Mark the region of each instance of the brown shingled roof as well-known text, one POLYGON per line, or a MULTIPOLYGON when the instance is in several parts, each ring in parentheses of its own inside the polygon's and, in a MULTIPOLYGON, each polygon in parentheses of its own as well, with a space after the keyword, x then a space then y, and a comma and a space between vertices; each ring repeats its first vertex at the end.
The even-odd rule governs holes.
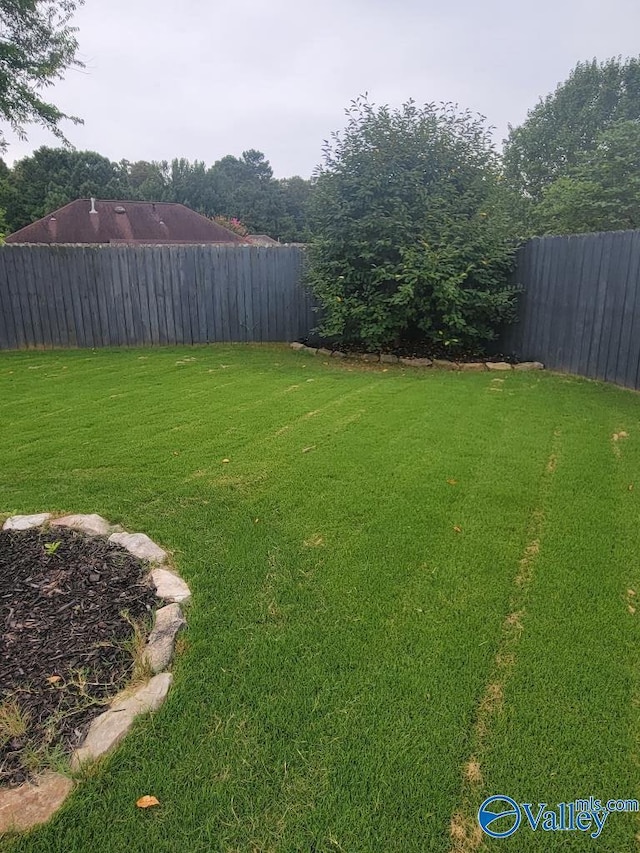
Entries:
POLYGON ((95 212, 91 212, 93 202, 89 199, 81 199, 72 202, 6 237, 6 243, 83 243, 87 244, 106 243, 140 243, 155 244, 178 243, 246 243, 243 238, 181 204, 107 200, 95 200, 95 212))

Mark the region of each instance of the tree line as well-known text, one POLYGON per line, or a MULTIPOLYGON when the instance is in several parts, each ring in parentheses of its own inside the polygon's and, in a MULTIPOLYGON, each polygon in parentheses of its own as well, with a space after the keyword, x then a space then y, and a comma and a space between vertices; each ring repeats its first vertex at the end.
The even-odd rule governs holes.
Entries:
POLYGON ((265 233, 284 242, 305 242, 310 238, 309 203, 312 190, 311 181, 298 177, 275 179, 270 165, 264 154, 256 150, 247 150, 239 157, 227 155, 208 167, 201 161, 176 158, 171 161, 112 161, 96 152, 73 150, 67 147, 41 147, 32 154, 18 161, 10 169, 0 160, 0 207, 4 212, 6 233, 11 233, 69 202, 82 197, 181 203, 209 217, 219 216, 239 220, 250 233, 265 233))
MULTIPOLYGON (((567 80, 534 107, 520 126, 511 127, 498 163, 504 185, 510 194, 510 215, 520 237, 640 228, 640 58, 613 58, 601 63, 596 60, 577 64, 567 80)), ((284 242, 308 242, 315 230, 312 200, 318 172, 310 181, 299 177, 276 179, 265 154, 252 148, 237 156, 227 155, 208 167, 202 161, 177 158, 170 161, 112 161, 96 152, 77 151, 67 147, 43 147, 8 168, 0 159, 0 211, 4 211, 4 233, 12 232, 74 199, 85 197, 180 202, 209 217, 221 216, 240 220, 251 233, 265 233, 284 242)))

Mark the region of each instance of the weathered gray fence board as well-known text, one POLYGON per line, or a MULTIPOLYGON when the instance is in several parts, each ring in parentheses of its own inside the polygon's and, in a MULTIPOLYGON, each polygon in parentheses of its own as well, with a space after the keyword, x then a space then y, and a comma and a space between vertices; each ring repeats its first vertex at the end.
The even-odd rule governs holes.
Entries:
POLYGON ((628 260, 630 240, 626 239, 618 252, 614 252, 611 258, 609 280, 614 284, 610 289, 608 303, 610 310, 606 311, 601 338, 600 354, 603 367, 603 379, 608 380, 613 380, 617 374, 618 364, 618 354, 623 321, 623 315, 628 276, 628 260))
MULTIPOLYGON (((59 281, 59 285, 64 297, 66 338, 65 345, 72 346, 83 346, 84 335, 82 311, 76 278, 71 275, 68 258, 63 248, 59 248, 50 254, 50 259, 52 263, 53 275, 59 281)), ((7 257, 7 253, 0 253, 7 257)))
POLYGON ((54 299, 55 309, 55 325, 56 333, 54 339, 54 346, 61 347, 69 345, 69 330, 66 318, 68 307, 65 303, 64 294, 64 290, 56 274, 56 269, 53 256, 49 254, 46 260, 47 264, 47 270, 54 299))
MULTIPOLYGON (((17 347, 13 319, 10 315, 10 308, 9 304, 0 303, 0 339, 4 339, 8 342, 9 346, 13 348, 17 347)), ((0 279, 6 278, 7 274, 6 264, 7 260, 4 255, 0 255, 0 279)))
POLYGON ((127 296, 123 290, 120 259, 120 254, 117 250, 113 257, 112 266, 111 297, 113 306, 121 306, 116 318, 118 334, 118 343, 125 346, 129 341, 129 335, 128 331, 130 312, 130 304, 127 304, 127 296))
POLYGON ((30 348, 33 347, 33 341, 37 339, 32 318, 29 293, 30 283, 25 265, 25 258, 20 258, 16 266, 16 272, 24 283, 24 289, 18 289, 16 294, 22 319, 24 334, 30 348))
POLYGON ((630 243, 630 256, 627 295, 620 341, 617 370, 624 378, 620 380, 622 384, 632 387, 637 387, 637 381, 638 365, 640 365, 640 232, 633 232, 630 243))
POLYGON ((299 247, 155 246, 33 246, 9 245, 0 247, 0 349, 181 344, 242 341, 283 341, 306 335, 316 323, 310 300, 301 283, 302 251, 299 247))
POLYGON ((524 289, 519 305, 519 322, 506 333, 502 346, 522 358, 541 360, 550 368, 615 382, 633 388, 640 388, 640 230, 557 237, 534 238, 518 251, 515 279, 524 289))

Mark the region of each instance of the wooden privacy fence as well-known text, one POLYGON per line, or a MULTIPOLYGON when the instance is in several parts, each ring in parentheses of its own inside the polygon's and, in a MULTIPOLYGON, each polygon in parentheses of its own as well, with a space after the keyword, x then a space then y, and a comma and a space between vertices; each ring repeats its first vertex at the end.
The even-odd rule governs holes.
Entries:
MULTIPOLYGON (((304 250, 298 247, 245 247, 205 245, 142 246, 57 246, 7 245, 0 248, 0 349, 181 344, 239 341, 287 341, 306 336, 317 322, 310 297, 301 283, 304 250)), ((519 302, 519 322, 504 335, 501 347, 525 360, 539 360, 554 369, 640 388, 640 231, 534 238, 519 250, 514 280, 525 288, 519 302)))
POLYGON ((640 388, 640 230, 555 237, 534 238, 519 250, 515 279, 524 289, 519 306, 520 321, 507 332, 503 342, 503 350, 515 352, 523 360, 540 360, 549 368, 613 382, 632 388, 640 388))
POLYGON ((6 245, 0 248, 0 349, 181 344, 241 341, 289 341, 306 334, 316 324, 311 301, 301 283, 304 250, 299 247, 246 247, 202 245, 145 246, 66 246, 6 245))

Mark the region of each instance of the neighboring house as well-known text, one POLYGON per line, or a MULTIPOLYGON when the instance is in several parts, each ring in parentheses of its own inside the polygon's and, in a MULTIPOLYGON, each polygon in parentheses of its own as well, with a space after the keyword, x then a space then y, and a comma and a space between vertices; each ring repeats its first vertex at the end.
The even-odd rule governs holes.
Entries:
POLYGON ((269 246, 278 246, 282 245, 276 240, 272 238, 267 235, 261 234, 250 234, 244 239, 248 242, 253 245, 266 247, 269 246))
POLYGON ((246 244, 247 240, 181 204, 132 201, 100 200, 91 198, 74 201, 6 237, 5 243, 54 244, 227 244, 246 244))

